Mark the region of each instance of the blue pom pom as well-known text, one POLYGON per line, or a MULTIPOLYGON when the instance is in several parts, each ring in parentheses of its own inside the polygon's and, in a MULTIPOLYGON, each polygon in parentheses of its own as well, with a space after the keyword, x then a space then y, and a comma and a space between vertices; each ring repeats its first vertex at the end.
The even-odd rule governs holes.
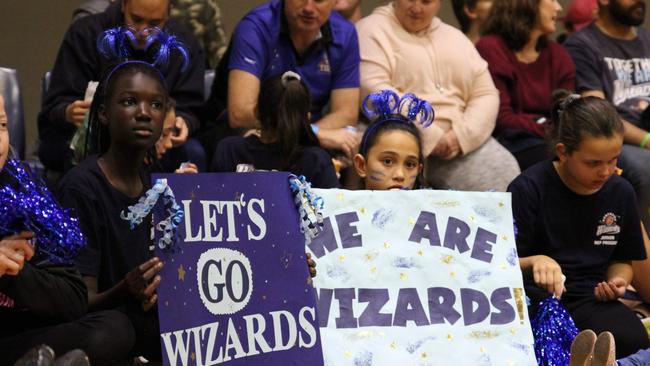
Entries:
POLYGON ((548 366, 568 366, 570 358, 570 347, 573 340, 577 335, 578 331, 571 317, 559 300, 552 296, 541 301, 536 317, 531 322, 535 343, 535 351, 537 359, 539 365, 548 366))
POLYGON ((0 189, 0 237, 11 235, 22 231, 32 231, 35 235, 37 253, 46 256, 53 264, 71 264, 78 252, 85 244, 85 239, 79 227, 78 220, 70 216, 67 211, 60 206, 41 180, 33 176, 16 160, 9 160, 2 171, 16 184, 4 184, 0 189))

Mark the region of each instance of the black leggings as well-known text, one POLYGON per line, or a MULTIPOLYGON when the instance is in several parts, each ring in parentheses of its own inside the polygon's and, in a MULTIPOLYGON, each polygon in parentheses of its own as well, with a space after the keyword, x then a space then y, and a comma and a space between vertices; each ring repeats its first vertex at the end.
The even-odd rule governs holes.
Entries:
POLYGON ((112 310, 90 313, 75 321, 35 329, 9 336, 0 337, 0 365, 11 365, 32 348, 41 344, 46 344, 52 348, 57 356, 61 355, 73 349, 82 349, 89 357, 92 366, 129 365, 131 360, 130 353, 135 343, 135 333, 128 317, 121 312, 112 310))

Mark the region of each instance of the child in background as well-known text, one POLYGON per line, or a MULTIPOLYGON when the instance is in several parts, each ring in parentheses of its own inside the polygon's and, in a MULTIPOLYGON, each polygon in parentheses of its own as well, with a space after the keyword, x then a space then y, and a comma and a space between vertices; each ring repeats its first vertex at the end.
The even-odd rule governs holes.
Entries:
POLYGON ((55 354, 62 355, 57 361, 57 365, 88 365, 88 354, 93 365, 121 365, 127 358, 134 341, 129 320, 125 315, 116 311, 104 311, 86 315, 87 298, 85 285, 72 263, 72 258, 84 242, 76 222, 53 199, 44 184, 35 180, 21 163, 11 159, 7 117, 2 96, 0 94, 0 218, 0 325, 0 365, 11 365, 20 357, 19 365, 51 364, 55 354), (78 350, 70 351, 76 348, 84 349, 86 354, 78 350), (24 356, 31 347, 37 347, 24 356))
MULTIPOLYGON (((175 110, 176 104, 173 98, 170 98, 168 104, 167 112, 164 119, 163 128, 160 138, 155 144, 156 156, 159 161, 167 151, 173 147, 173 143, 172 139, 175 126, 176 116, 175 110)), ((184 162, 175 171, 175 173, 198 173, 198 168, 194 163, 188 162, 184 162)), ((164 170, 161 166, 159 170, 164 170)))
POLYGON ((134 355, 141 355, 150 360, 161 360, 157 312, 154 306, 157 301, 156 289, 162 280, 158 274, 164 264, 159 259, 151 256, 151 215, 146 216, 141 224, 131 229, 129 222, 121 218, 121 212, 128 212, 128 207, 137 204, 140 197, 151 187, 150 170, 144 161, 155 161, 156 155, 154 147, 161 135, 169 98, 164 79, 160 72, 148 63, 137 61, 127 61, 109 69, 100 82, 90 111, 88 141, 89 145, 86 150, 90 155, 63 178, 60 189, 61 203, 75 209, 88 244, 77 257, 76 263, 88 288, 88 300, 89 312, 104 309, 123 309, 131 320, 137 337, 134 355))
POLYGON ((611 104, 603 99, 556 92, 552 118, 552 125, 557 158, 541 162, 526 170, 510 184, 508 191, 512 192, 513 211, 517 232, 516 241, 527 295, 531 300, 530 313, 534 316, 538 302, 551 294, 559 298, 570 313, 579 329, 592 329, 597 333, 609 330, 617 340, 617 357, 623 357, 650 345, 645 329, 634 313, 619 301, 633 278, 631 261, 646 258, 634 191, 628 182, 615 174, 617 160, 623 144, 623 126, 611 104))
POLYGON ((367 128, 363 136, 359 152, 354 158, 354 165, 358 174, 364 181, 365 189, 374 190, 407 189, 417 188, 418 178, 423 168, 423 162, 421 138, 415 122, 427 127, 434 118, 433 110, 427 102, 419 100, 410 93, 400 99, 393 91, 383 91, 369 94, 365 99, 363 103, 364 112, 371 121, 375 117, 379 118, 367 128), (408 117, 403 116, 399 113, 406 108, 408 117))
POLYGON ((260 136, 253 134, 246 137, 236 136, 227 138, 219 143, 213 161, 212 171, 227 172, 261 170, 280 170, 289 171, 297 175, 304 175, 314 188, 338 188, 339 184, 331 159, 327 152, 321 148, 309 122, 310 96, 308 89, 295 72, 287 71, 281 76, 276 76, 268 79, 262 84, 258 104, 258 116, 261 123, 261 131, 260 136))

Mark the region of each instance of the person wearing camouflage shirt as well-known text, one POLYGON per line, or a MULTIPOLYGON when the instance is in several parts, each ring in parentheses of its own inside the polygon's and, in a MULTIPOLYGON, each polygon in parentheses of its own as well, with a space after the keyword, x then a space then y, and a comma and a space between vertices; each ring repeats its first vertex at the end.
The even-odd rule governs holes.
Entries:
MULTIPOLYGON (((204 52, 206 59, 206 66, 210 68, 215 68, 226 49, 228 40, 224 30, 221 18, 221 11, 217 0, 171 0, 172 8, 169 16, 183 24, 190 29, 197 39, 204 52)), ((99 13, 104 11, 109 4, 116 0, 84 0, 73 12, 73 21, 88 15, 99 13)))

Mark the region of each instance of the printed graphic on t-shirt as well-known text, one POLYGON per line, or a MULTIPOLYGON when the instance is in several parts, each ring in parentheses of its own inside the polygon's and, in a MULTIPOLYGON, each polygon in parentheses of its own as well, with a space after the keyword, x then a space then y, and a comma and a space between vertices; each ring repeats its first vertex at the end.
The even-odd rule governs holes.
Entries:
POLYGON ((326 52, 324 52, 323 55, 322 60, 319 62, 318 67, 320 73, 327 73, 327 74, 331 73, 329 58, 326 52))
POLYGON ((599 223, 600 224, 597 228, 597 232, 596 234, 597 238, 594 242, 594 245, 616 245, 618 242, 618 235, 620 232, 620 227, 617 223, 617 217, 614 213, 608 212, 603 217, 599 223))
POLYGON ((648 97, 650 97, 650 58, 639 58, 623 59, 608 57, 604 57, 604 61, 611 75, 613 80, 612 101, 615 106, 624 106, 633 113, 641 113, 648 105, 648 97))

